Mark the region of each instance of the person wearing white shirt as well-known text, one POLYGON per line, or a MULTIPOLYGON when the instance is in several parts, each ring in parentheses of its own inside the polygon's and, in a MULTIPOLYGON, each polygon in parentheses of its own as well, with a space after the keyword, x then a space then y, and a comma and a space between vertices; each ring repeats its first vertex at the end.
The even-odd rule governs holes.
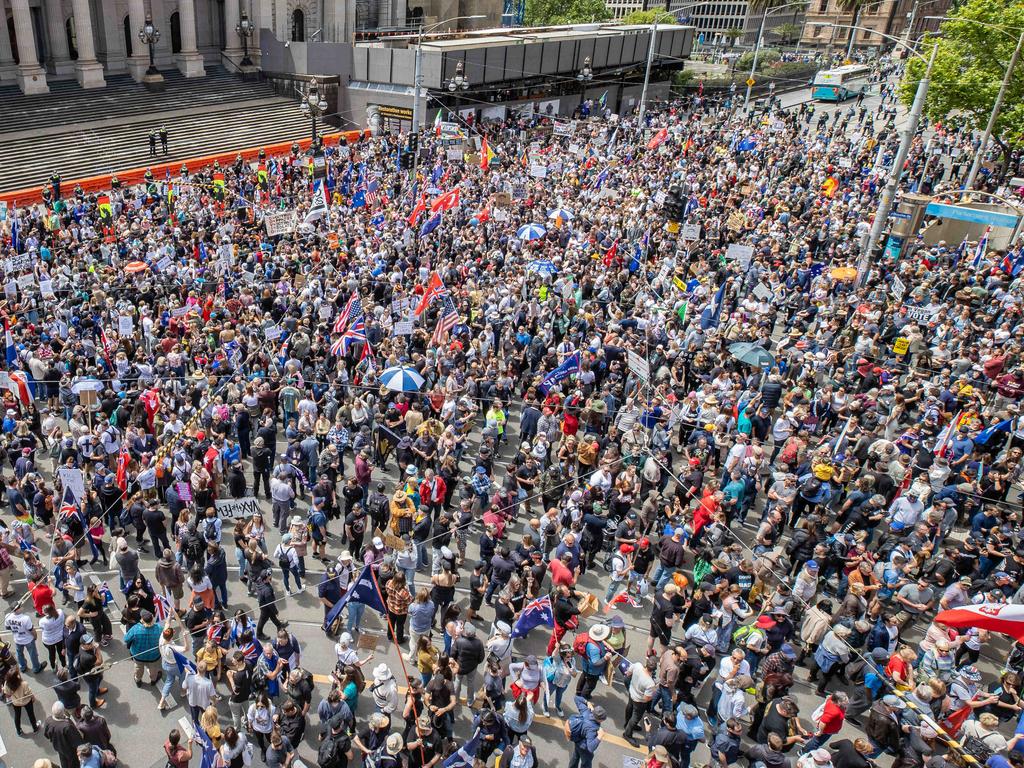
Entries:
POLYGON ((650 708, 650 704, 658 688, 657 684, 653 676, 657 669, 658 657, 650 655, 645 663, 635 662, 631 663, 626 673, 629 679, 628 690, 628 698, 625 715, 626 720, 623 730, 623 735, 626 740, 633 742, 633 734, 650 708))
POLYGON ((37 635, 32 619, 23 613, 24 608, 22 604, 17 604, 5 618, 3 628, 12 633, 15 643, 16 656, 20 670, 24 673, 28 670, 25 654, 27 653, 32 665, 33 674, 37 674, 45 668, 46 662, 40 663, 35 642, 37 635))
POLYGON ((49 665, 55 670, 59 668, 57 662, 60 661, 60 667, 67 666, 64 641, 64 632, 65 616, 62 610, 58 609, 51 603, 44 608, 44 614, 39 620, 39 627, 42 641, 49 655, 49 665))
MULTIPOLYGON (((719 665, 717 674, 713 684, 712 697, 708 707, 709 714, 717 711, 719 699, 726 690, 728 682, 737 676, 750 675, 750 666, 742 649, 736 648, 727 656, 723 657, 719 665)), ((721 719, 722 723, 729 717, 721 719)))

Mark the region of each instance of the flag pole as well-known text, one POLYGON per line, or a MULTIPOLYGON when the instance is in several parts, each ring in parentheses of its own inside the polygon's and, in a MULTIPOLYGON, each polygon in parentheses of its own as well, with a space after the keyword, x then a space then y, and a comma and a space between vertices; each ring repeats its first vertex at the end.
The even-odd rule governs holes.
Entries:
MULTIPOLYGON (((407 683, 407 690, 411 685, 411 679, 408 673, 401 647, 397 639, 387 606, 386 600, 380 588, 376 572, 373 567, 370 567, 370 573, 375 589, 384 609, 384 617, 388 628, 388 632, 392 642, 398 651, 398 655, 400 664, 407 683)), ((418 721, 420 714, 416 702, 413 700, 412 705, 414 715, 418 721)), ((421 760, 426 763, 425 751, 421 741, 420 744, 421 760)))

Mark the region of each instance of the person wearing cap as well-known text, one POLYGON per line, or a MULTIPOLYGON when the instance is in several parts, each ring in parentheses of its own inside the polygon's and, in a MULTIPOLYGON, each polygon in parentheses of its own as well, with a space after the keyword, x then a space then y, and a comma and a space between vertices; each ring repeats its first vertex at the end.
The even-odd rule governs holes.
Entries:
POLYGON ((577 694, 574 698, 578 713, 565 720, 564 735, 573 743, 573 750, 569 761, 568 768, 591 768, 595 754, 604 735, 601 725, 607 716, 603 707, 591 703, 584 697, 577 694))
POLYGON ((424 712, 415 719, 412 731, 407 734, 407 740, 405 747, 407 762, 407 768, 430 768, 441 761, 443 753, 443 739, 434 727, 430 715, 424 712))
POLYGON ((796 763, 796 768, 832 768, 832 758, 831 754, 827 749, 821 748, 817 748, 809 751, 804 751, 796 763))

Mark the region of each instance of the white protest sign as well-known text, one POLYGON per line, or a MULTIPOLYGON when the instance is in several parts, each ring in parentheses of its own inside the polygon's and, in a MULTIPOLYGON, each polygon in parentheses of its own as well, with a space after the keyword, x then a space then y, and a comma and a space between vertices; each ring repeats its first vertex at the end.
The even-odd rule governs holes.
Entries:
POLYGON ((734 243, 728 245, 726 253, 726 259, 730 261, 737 261, 742 268, 746 269, 749 265, 753 255, 753 246, 745 245, 734 243))
POLYGON ((293 231, 297 223, 297 213, 293 210, 267 214, 264 219, 264 223, 266 230, 268 236, 273 236, 282 235, 293 231))
POLYGON ((174 318, 182 317, 188 314, 190 307, 186 306, 176 308, 171 311, 171 316, 174 318))
POLYGON ((273 325, 264 328, 264 332, 265 338, 269 341, 275 341, 281 337, 282 333, 282 329, 279 326, 273 325))
POLYGON ((530 173, 531 177, 538 178, 546 178, 548 170, 546 166, 541 164, 534 164, 530 166, 530 173))
POLYGON ((907 310, 907 317, 915 321, 922 321, 926 322, 930 320, 938 313, 938 307, 919 307, 903 305, 907 310))
POLYGON ((664 190, 659 190, 654 197, 654 202, 658 205, 663 205, 668 196, 664 190))
POLYGON ((505 222, 509 220, 509 215, 507 211, 503 209, 494 209, 491 214, 492 218, 497 222, 505 222))
POLYGON ((393 334, 397 336, 405 336, 413 334, 413 323, 410 321, 399 321, 394 324, 393 334))
POLYGON ((754 296, 761 300, 768 301, 773 300, 774 294, 764 283, 760 282, 754 287, 753 292, 754 296))
POLYGON ((627 350, 628 366, 631 372, 646 381, 650 379, 650 369, 649 362, 643 357, 637 353, 631 350, 627 350))
POLYGON ((156 262, 156 269, 159 271, 164 271, 168 269, 172 264, 172 260, 170 256, 165 256, 156 262))
POLYGON ((39 284, 40 288, 40 291, 44 298, 54 298, 55 296, 53 289, 51 280, 47 279, 41 279, 39 284))
POLYGON ((84 502, 86 498, 84 479, 82 470, 77 468, 62 466, 56 471, 62 487, 70 489, 75 498, 78 503, 84 502))
POLYGON ((130 336, 134 333, 133 325, 133 321, 130 316, 120 315, 118 318, 118 332, 119 336, 130 336))
POLYGON ((463 153, 462 149, 458 148, 450 148, 446 150, 446 159, 449 161, 463 161, 463 153))
POLYGON ((259 501, 253 497, 245 497, 237 499, 230 499, 216 500, 215 505, 218 515, 222 518, 242 519, 251 517, 252 515, 260 512, 259 501))
POLYGON ((681 238, 685 241, 695 241, 699 239, 701 228, 699 224, 693 223, 683 224, 681 231, 681 238))
POLYGON ((890 288, 890 290, 896 301, 900 301, 905 294, 906 290, 906 286, 898 276, 894 275, 890 288))

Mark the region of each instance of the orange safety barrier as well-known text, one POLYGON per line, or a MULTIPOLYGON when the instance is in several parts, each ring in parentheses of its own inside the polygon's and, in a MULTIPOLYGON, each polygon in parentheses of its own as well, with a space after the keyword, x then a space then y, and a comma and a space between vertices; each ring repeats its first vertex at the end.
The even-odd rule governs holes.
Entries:
MULTIPOLYGON (((291 142, 285 142, 178 161, 160 163, 116 173, 69 180, 63 178, 61 183, 63 196, 67 197, 77 184, 87 193, 108 190, 113 176, 117 176, 122 185, 129 186, 142 183, 147 170, 151 171, 155 181, 162 181, 170 170, 172 179, 179 175, 182 164, 192 172, 217 162, 223 165, 231 165, 239 154, 246 162, 257 158, 260 150, 264 150, 268 157, 287 154, 296 142, 302 151, 308 149, 312 140, 308 138, 291 142)), ((12 206, 19 201, 25 206, 41 202, 42 185, 6 193, 0 193, 0 200, 12 206)), ((343 140, 351 143, 369 135, 369 131, 347 131, 322 136, 324 145, 338 144, 343 140)))

